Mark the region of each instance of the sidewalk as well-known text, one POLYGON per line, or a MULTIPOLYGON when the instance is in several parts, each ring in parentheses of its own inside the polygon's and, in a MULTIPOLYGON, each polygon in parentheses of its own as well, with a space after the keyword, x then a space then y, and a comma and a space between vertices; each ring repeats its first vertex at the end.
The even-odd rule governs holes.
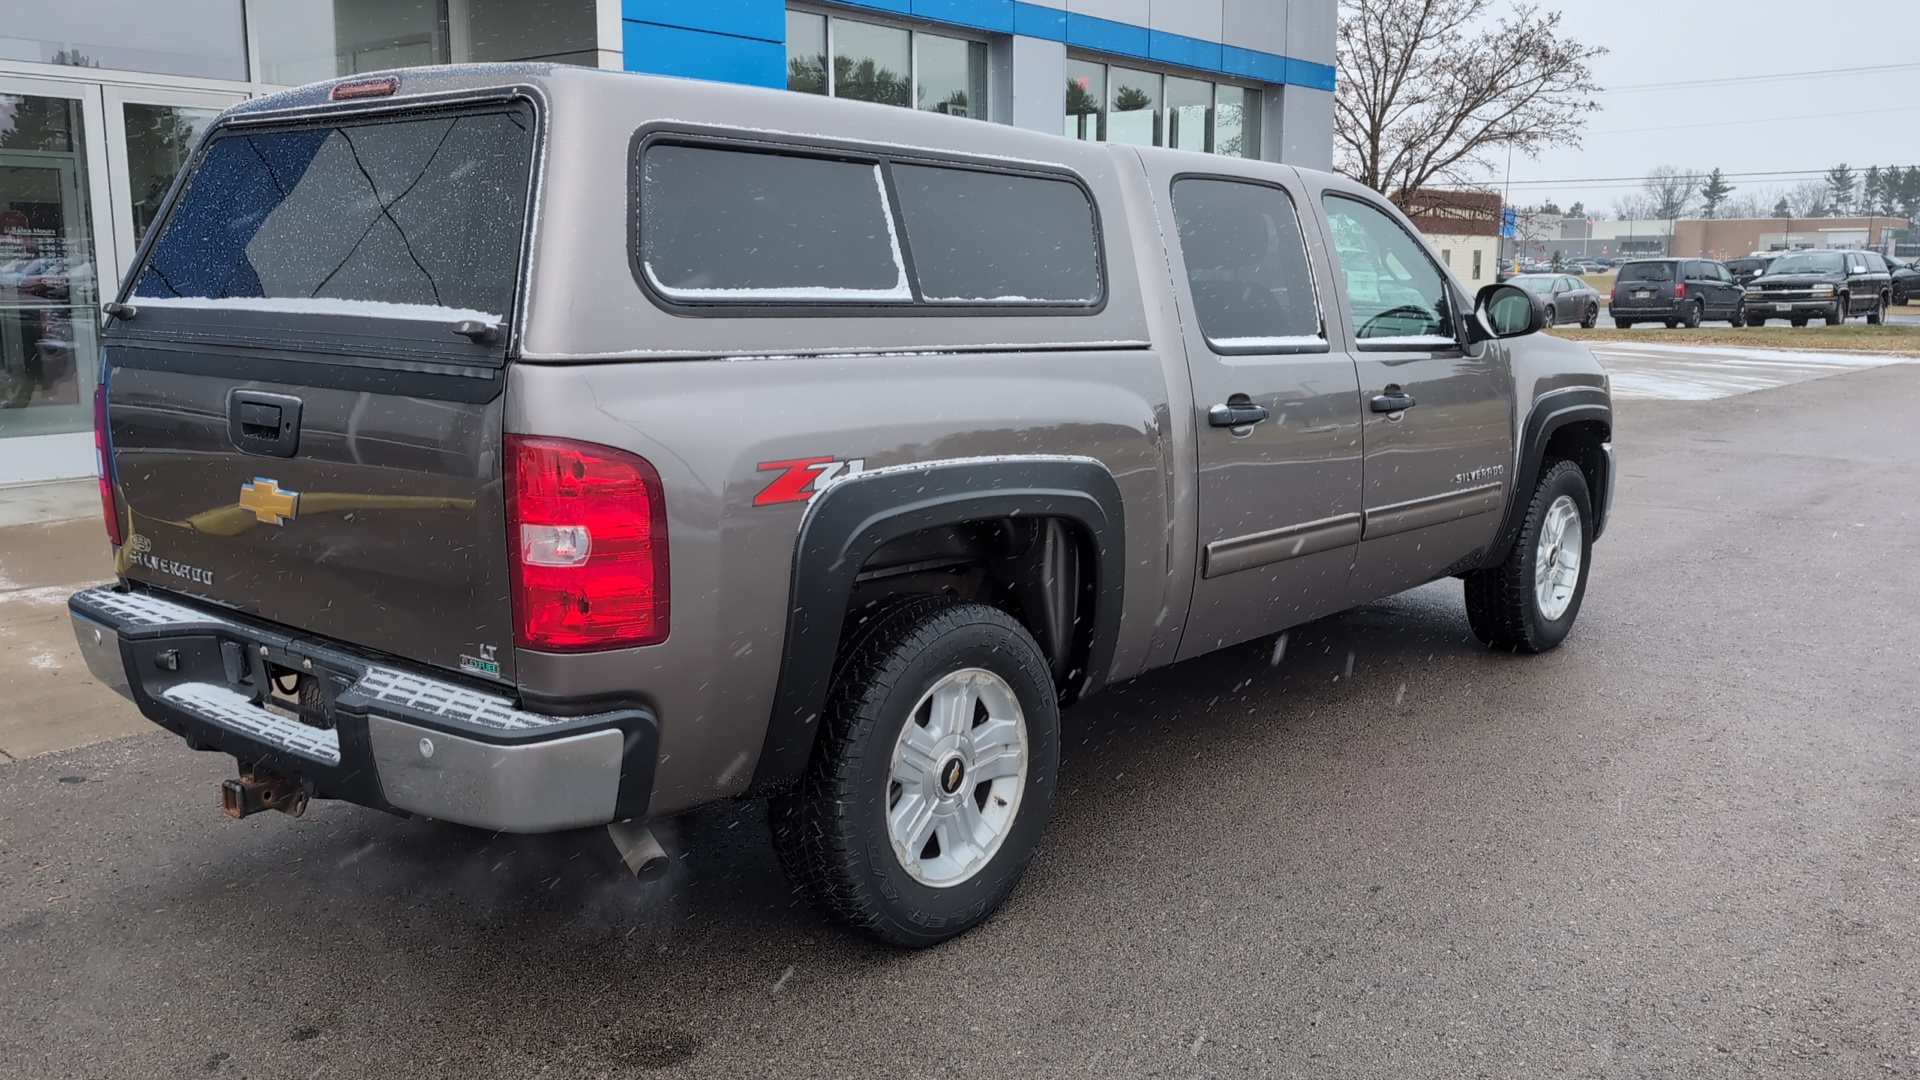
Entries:
POLYGON ((79 588, 105 581, 112 576, 111 553, 101 522, 95 480, 76 483, 0 490, 0 765, 40 753, 91 743, 152 729, 129 703, 93 680, 77 651, 66 608, 66 597, 79 588))

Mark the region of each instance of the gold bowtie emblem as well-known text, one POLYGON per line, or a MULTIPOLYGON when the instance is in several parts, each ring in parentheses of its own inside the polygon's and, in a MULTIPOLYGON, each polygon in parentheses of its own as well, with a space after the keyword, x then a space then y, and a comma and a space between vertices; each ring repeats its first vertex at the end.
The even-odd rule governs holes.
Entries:
POLYGON ((259 522, 280 525, 296 518, 300 493, 281 489, 275 480, 257 476, 253 481, 242 484, 238 505, 243 509, 253 512, 259 522))

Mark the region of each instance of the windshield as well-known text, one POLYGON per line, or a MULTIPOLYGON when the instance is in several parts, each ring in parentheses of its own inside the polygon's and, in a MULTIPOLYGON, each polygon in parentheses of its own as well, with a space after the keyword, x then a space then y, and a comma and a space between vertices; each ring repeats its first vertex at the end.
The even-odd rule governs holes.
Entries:
POLYGON ((1813 253, 1785 256, 1775 262, 1766 273, 1772 275, 1822 273, 1845 273, 1845 261, 1843 256, 1833 253, 1813 253))
POLYGON ((400 119, 365 118, 321 126, 217 135, 207 150, 137 283, 135 296, 153 302, 429 318, 504 318, 513 294, 526 209, 532 142, 532 112, 522 104, 485 112, 400 119))
POLYGON ((1621 268, 1618 277, 1619 281, 1658 281, 1663 282, 1673 280, 1673 264, 1665 262, 1641 262, 1627 264, 1621 268))

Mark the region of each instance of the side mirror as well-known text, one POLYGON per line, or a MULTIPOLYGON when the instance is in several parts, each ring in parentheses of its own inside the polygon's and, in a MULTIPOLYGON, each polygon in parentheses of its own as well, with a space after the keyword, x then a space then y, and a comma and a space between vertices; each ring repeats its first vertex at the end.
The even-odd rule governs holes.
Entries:
POLYGON ((1514 338, 1535 333, 1542 329, 1547 318, 1544 299, 1524 289, 1508 284, 1495 284, 1484 287, 1477 295, 1475 307, 1475 340, 1482 340, 1514 338))

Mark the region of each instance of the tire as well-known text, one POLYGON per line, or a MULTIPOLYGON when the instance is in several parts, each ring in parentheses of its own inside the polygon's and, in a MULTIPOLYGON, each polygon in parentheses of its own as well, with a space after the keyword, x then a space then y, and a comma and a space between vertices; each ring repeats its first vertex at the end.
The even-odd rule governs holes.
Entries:
POLYGON ((1887 294, 1882 294, 1877 300, 1874 308, 1867 315, 1866 321, 1870 325, 1881 325, 1885 324, 1886 311, 1890 302, 1887 294))
POLYGON ((1790 319, 1790 325, 1796 328, 1803 328, 1807 326, 1809 320, 1803 316, 1790 319))
POLYGON ((1744 307, 1744 302, 1737 304, 1728 322, 1731 327, 1738 328, 1746 324, 1746 317, 1744 307))
POLYGON ((1564 642, 1578 615, 1590 569, 1593 528, 1591 496, 1583 473, 1575 463, 1562 460, 1548 466, 1536 487, 1515 544, 1501 565, 1465 574, 1465 597, 1469 622, 1475 636, 1489 647, 1505 651, 1540 654, 1564 642), (1560 566, 1559 578, 1537 584, 1536 569, 1549 556, 1560 566), (1578 529, 1578 565, 1565 567, 1567 530, 1578 529))
POLYGON ((1596 303, 1588 307, 1580 325, 1584 329, 1592 329, 1596 327, 1599 319, 1599 309, 1596 303))
POLYGON ((1694 301, 1690 306, 1687 312, 1681 320, 1682 325, 1689 329, 1699 328, 1704 318, 1704 305, 1702 301, 1694 301))
POLYGON ((1902 289, 1896 288, 1892 294, 1892 302, 1898 306, 1907 306, 1910 298, 1908 293, 1902 289))
POLYGON ((1634 324, 1632 320, 1617 318, 1613 320, 1615 328, 1623 330, 1631 328, 1634 324))
POLYGON ((849 926, 895 946, 921 948, 944 942, 987 919, 1014 889, 1032 858, 1049 817, 1059 758, 1059 713, 1047 661, 1027 631, 1011 615, 984 605, 927 598, 903 603, 872 620, 847 642, 828 695, 819 740, 798 789, 772 798, 769 809, 776 850, 797 890, 849 926), (962 709, 945 731, 934 705, 949 700, 962 709), (895 817, 912 797, 927 811, 911 823, 895 817), (976 838, 963 847, 950 838, 969 833, 976 838), (974 779, 989 760, 993 773, 986 779, 974 779))
POLYGON ((1678 325, 1678 320, 1672 319, 1664 320, 1664 327, 1670 330, 1675 329, 1678 325))
POLYGON ((1831 309, 1823 315, 1825 324, 1829 326, 1839 325, 1846 321, 1850 304, 1850 300, 1842 294, 1834 303, 1831 309))
POLYGON ((1748 327, 1762 327, 1766 325, 1767 320, 1765 316, 1748 313, 1745 317, 1745 325, 1748 327))
POLYGON ((1551 329, 1555 327, 1557 323, 1557 309, 1552 303, 1546 307, 1542 325, 1542 329, 1551 329))

